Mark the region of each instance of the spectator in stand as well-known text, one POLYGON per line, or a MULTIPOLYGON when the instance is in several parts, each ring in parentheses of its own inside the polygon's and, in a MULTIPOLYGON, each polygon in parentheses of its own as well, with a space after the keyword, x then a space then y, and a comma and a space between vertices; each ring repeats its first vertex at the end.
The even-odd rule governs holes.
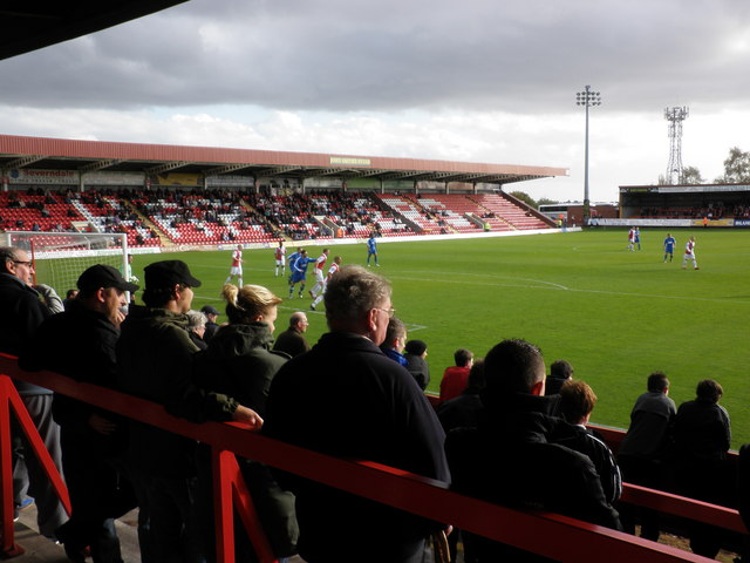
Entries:
MULTIPOLYGON (((152 263, 144 269, 146 286, 142 299, 146 306, 131 306, 117 345, 118 386, 125 392, 163 405, 170 414, 196 422, 210 420, 247 422, 251 427, 259 429, 263 421, 257 413, 227 396, 202 390, 193 383, 193 355, 199 350, 189 337, 187 315, 193 299, 193 287, 200 287, 201 282, 192 276, 187 264, 177 259, 152 263)), ((201 561, 205 554, 205 539, 199 525, 195 502, 196 485, 195 460, 196 442, 149 425, 134 422, 130 425, 129 460, 141 512, 145 510, 150 524, 147 535, 139 537, 142 559, 152 561, 201 561)))
MULTIPOLYGON (((714 380, 709 379, 698 382, 696 390, 696 399, 681 404, 674 419, 672 435, 674 443, 674 472, 677 491, 681 495, 716 504, 728 505, 730 490, 728 484, 734 482, 727 463, 727 455, 731 439, 730 419, 726 409, 717 404, 723 395, 723 387, 714 380)), ((694 553, 713 559, 718 553, 721 546, 721 531, 708 525, 694 522, 690 524, 690 547, 694 553)))
MULTIPOLYGON (((478 424, 480 413, 483 409, 480 394, 485 385, 484 363, 483 359, 478 359, 473 364, 470 371, 467 387, 461 395, 440 404, 437 408, 437 415, 446 434, 457 428, 475 428, 478 424)), ((457 545, 463 534, 460 529, 454 528, 448 539, 451 561, 457 561, 457 545)), ((473 563, 477 561, 470 542, 468 545, 464 542, 464 563, 473 563)))
MULTIPOLYGON (((647 377, 647 392, 638 397, 630 414, 630 425, 620 446, 617 458, 624 481, 651 488, 658 489, 664 488, 664 464, 668 446, 668 434, 676 409, 674 401, 668 397, 670 383, 664 372, 654 372, 647 377)), ((648 509, 642 509, 637 513, 632 505, 623 504, 620 508, 623 526, 626 532, 634 534, 636 517, 640 517, 641 527, 641 537, 654 541, 658 540, 660 532, 659 513, 648 509)))
MULTIPOLYGON (((113 413, 55 392, 52 409, 55 421, 60 425, 63 466, 73 511, 70 520, 56 530, 56 537, 64 544, 65 552, 71 561, 83 563, 87 545, 96 563, 123 563, 114 518, 135 507, 135 499, 129 482, 116 467, 122 465, 119 459, 125 447, 125 427, 113 413)), ((126 315, 121 310, 127 305, 126 292, 135 292, 139 286, 126 281, 116 269, 106 265, 94 265, 83 272, 77 282, 80 292, 79 297, 71 302, 65 312, 47 318, 37 330, 19 362, 23 369, 54 371, 76 380, 109 388, 116 387, 116 343, 120 333, 119 328, 126 315)))
POLYGON ((205 331, 202 339, 207 343, 211 340, 218 330, 219 328, 217 321, 220 312, 214 307, 210 305, 206 305, 201 308, 201 312, 205 315, 207 320, 205 326, 205 331))
POLYGON ((550 369, 550 375, 546 378, 545 389, 545 395, 549 395, 558 394, 562 386, 573 376, 574 370, 571 364, 565 360, 558 360, 553 362, 550 369))
MULTIPOLYGON (((330 281, 325 296, 326 315, 330 332, 323 335, 311 351, 287 362, 274 378, 268 398, 264 433, 273 438, 335 456, 372 460, 444 482, 450 479, 443 449, 445 436, 433 409, 406 369, 386 357, 378 347, 384 340, 389 319, 393 314, 390 283, 361 266, 344 266, 330 281)), ((300 530, 299 553, 309 563, 343 563, 355 559, 363 563, 414 563, 422 561, 426 536, 443 527, 435 522, 338 490, 286 474, 283 480, 296 495, 296 507, 300 530)))
POLYGON ((274 352, 282 352, 290 357, 294 357, 310 350, 310 346, 303 334, 307 331, 309 324, 307 316, 304 312, 299 311, 292 314, 289 321, 289 327, 278 336, 273 346, 274 352))
POLYGON ((187 312, 189 335, 191 340, 200 350, 204 350, 207 348, 207 344, 203 338, 204 337, 207 318, 202 312, 192 310, 187 312))
POLYGON ((380 347, 384 354, 402 366, 407 367, 408 363, 403 353, 407 337, 407 331, 403 322, 396 317, 391 317, 388 324, 384 341, 380 347))
POLYGON ((427 346, 425 342, 421 340, 409 340, 404 347, 404 357, 407 362, 407 369, 415 379, 422 390, 426 390, 427 386, 429 385, 430 379, 429 367, 426 358, 428 354, 427 350, 427 346))
MULTIPOLYGON (((588 457, 565 446, 548 442, 549 432, 561 422, 549 414, 554 399, 544 396, 545 368, 543 357, 537 347, 523 340, 505 340, 491 349, 485 357, 485 387, 480 394, 484 408, 476 428, 460 428, 449 433, 445 446, 453 481, 452 488, 458 492, 514 508, 551 511, 615 529, 620 528, 617 512, 606 501, 596 469, 588 457), (555 478, 550 480, 550 470, 554 470, 555 478)), ((464 543, 469 545, 478 561, 538 562, 546 559, 506 544, 491 541, 476 535, 464 533, 464 543)))
POLYGON ((607 503, 613 504, 620 498, 622 491, 622 483, 621 474, 612 452, 600 436, 586 427, 597 400, 597 396, 589 385, 582 381, 569 380, 562 387, 560 391, 559 412, 568 424, 557 429, 552 441, 570 448, 589 457, 597 471, 607 503))
MULTIPOLYGON (((247 284, 241 288, 229 284, 224 286, 222 296, 226 302, 226 311, 229 322, 210 342, 207 350, 195 356, 195 383, 204 389, 230 396, 264 416, 267 396, 273 378, 286 361, 285 356, 271 351, 278 305, 283 301, 265 287, 247 284)), ((248 459, 238 459, 240 467, 275 555, 279 557, 295 555, 298 530, 294 509, 294 496, 280 488, 265 465, 248 459)), ((257 561, 246 535, 241 533, 235 536, 235 561, 257 561)), ((210 489, 206 489, 204 519, 207 527, 214 528, 210 489)), ((206 482, 200 485, 211 485, 210 463, 206 454, 206 482)))
POLYGON ((436 410, 439 419, 446 433, 455 428, 466 427, 476 427, 478 422, 479 414, 483 407, 480 394, 485 385, 485 365, 483 359, 478 359, 472 364, 468 380, 468 385, 461 395, 440 404, 436 410))
POLYGON ((63 308, 67 311, 70 307, 72 302, 75 300, 79 293, 78 289, 73 288, 68 290, 67 290, 65 299, 63 301, 63 308))
MULTIPOLYGON (((34 286, 34 265, 26 251, 16 247, 0 247, 0 323, 0 351, 19 356, 30 340, 34 332, 45 319, 63 310, 62 302, 51 287, 44 285, 34 286)), ((65 512, 44 470, 19 429, 14 429, 12 437, 13 459, 13 483, 14 503, 16 511, 29 503, 24 497, 27 491, 36 502, 38 513, 37 521, 41 535, 54 539, 56 529, 68 519, 65 512)), ((14 384, 59 472, 63 474, 60 441, 60 430, 52 415, 52 391, 29 383, 14 380, 14 384)))
POLYGON ((457 349, 454 354, 455 366, 448 367, 444 372, 440 385, 440 403, 459 396, 467 387, 469 374, 473 361, 473 353, 466 349, 457 349))

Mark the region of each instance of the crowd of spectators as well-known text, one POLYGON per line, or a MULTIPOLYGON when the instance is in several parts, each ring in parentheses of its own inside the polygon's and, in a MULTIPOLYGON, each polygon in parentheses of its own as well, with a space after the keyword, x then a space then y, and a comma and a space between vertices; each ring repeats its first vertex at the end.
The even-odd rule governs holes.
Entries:
MULTIPOLYGON (((716 503, 728 503, 730 423, 726 410, 718 404, 724 391, 714 379, 698 382, 695 399, 676 407, 668 397, 669 381, 661 372, 648 377, 647 392, 636 400, 628 432, 617 457, 587 425, 598 398, 590 386, 574 377, 570 363, 557 360, 549 377, 540 348, 523 340, 503 340, 478 359, 466 347, 455 350, 455 365, 445 368, 437 412, 424 395, 427 344, 421 341, 410 347, 404 323, 394 316, 391 285, 369 268, 345 265, 329 282, 324 297, 329 330, 312 349, 289 354, 273 347, 280 298, 262 286, 223 286, 228 321, 206 343, 202 335, 211 310, 192 312, 193 289, 202 284, 180 260, 161 260, 146 266, 143 304, 124 312, 125 292, 141 289, 112 268, 96 265, 80 274, 79 291, 65 311, 46 286, 32 286, 28 254, 17 248, 0 250, 0 339, 6 352, 20 354, 23 365, 33 369, 53 369, 75 377, 80 358, 87 358, 81 380, 117 389, 163 405, 167 412, 194 422, 237 420, 280 440, 328 454, 376 461, 450 484, 458 492, 517 508, 552 511, 634 534, 636 522, 647 539, 658 538, 660 523, 653 515, 636 513, 620 502, 620 466, 626 480, 716 503), (29 344, 40 339, 57 350, 40 357, 29 344), (411 370, 407 352, 422 359, 420 370, 411 370), (559 393, 546 394, 546 385, 560 379, 559 393)), ((89 548, 99 562, 122 561, 112 519, 115 511, 139 505, 139 540, 144 559, 163 560, 176 553, 195 561, 212 551, 211 469, 206 450, 195 442, 152 427, 118 419, 101 410, 81 410, 44 390, 29 390, 25 396, 53 450, 58 451, 73 488, 75 519, 66 524, 55 497, 45 497, 46 478, 31 466, 25 480, 40 507, 40 525, 49 537, 63 542, 70 560, 83 562, 89 548), (82 464, 102 468, 102 478, 79 479, 82 464), (97 511, 91 496, 121 503, 105 512, 97 511), (112 487, 127 484, 128 498, 115 498, 112 487), (55 423, 63 424, 62 440, 54 430, 55 423), (79 448, 82 439, 98 447, 79 448)), ((360 561, 421 561, 426 538, 444 534, 449 524, 430 521, 270 469, 249 459, 240 464, 258 499, 261 522, 280 558, 298 552, 310 563, 349 560, 356 550, 360 561), (367 543, 377 529, 378 541, 367 543)), ((537 556, 474 535, 463 534, 464 561, 538 561, 537 556)), ((712 528, 689 526, 692 550, 714 557, 721 544, 712 528)), ((292 315, 288 331, 298 341, 306 326, 305 315, 292 315)), ((238 560, 253 561, 252 549, 240 533, 238 560)), ((26 490, 19 478, 14 502, 20 507, 26 490)))

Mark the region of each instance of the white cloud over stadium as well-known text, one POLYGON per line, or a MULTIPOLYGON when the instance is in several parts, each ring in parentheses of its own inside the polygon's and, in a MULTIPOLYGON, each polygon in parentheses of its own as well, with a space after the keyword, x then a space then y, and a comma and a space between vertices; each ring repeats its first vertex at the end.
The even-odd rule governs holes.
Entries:
POLYGON ((617 186, 654 183, 665 171, 670 151, 664 107, 689 105, 691 114, 684 124, 682 161, 687 166, 697 166, 708 182, 723 173, 723 161, 733 145, 750 151, 750 5, 740 0, 712 0, 645 2, 524 0, 346 1, 195 0, 105 31, 0 62, 4 80, 0 117, 6 134, 137 142, 337 153, 569 167, 570 177, 526 183, 517 187, 537 197, 581 199, 583 181, 584 113, 575 103, 575 93, 588 84, 602 93, 603 106, 591 110, 591 200, 617 200, 617 186))

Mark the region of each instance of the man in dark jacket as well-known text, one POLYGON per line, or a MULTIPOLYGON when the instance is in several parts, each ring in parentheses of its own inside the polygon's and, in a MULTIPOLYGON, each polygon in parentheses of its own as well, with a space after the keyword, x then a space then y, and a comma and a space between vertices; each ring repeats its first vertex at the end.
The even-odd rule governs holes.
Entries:
MULTIPOLYGON (((538 348, 522 340, 506 340, 495 346, 485 357, 485 374, 486 386, 481 395, 484 406, 477 428, 455 430, 448 435, 446 450, 453 478, 453 489, 462 493, 519 509, 552 511, 616 529, 620 527, 617 512, 606 502, 597 473, 589 458, 568 448, 548 442, 548 436, 561 421, 549 415, 556 401, 544 396, 545 378, 545 364, 538 348), (549 480, 549 468, 555 468, 557 479, 549 480)), ((468 533, 464 536, 480 563, 502 561, 526 562, 549 561, 543 557, 468 533)))
MULTIPOLYGON (((54 419, 60 425, 63 463, 73 511, 72 518, 55 533, 63 543, 69 559, 83 563, 85 546, 90 546, 93 559, 98 563, 121 563, 122 559, 113 517, 134 506, 124 494, 130 487, 112 463, 124 445, 122 424, 109 412, 56 393, 53 404, 54 419)), ((112 388, 116 388, 116 360, 115 349, 121 323, 124 319, 123 308, 127 305, 126 292, 136 292, 139 286, 127 282, 116 269, 106 265, 95 265, 83 272, 77 283, 80 293, 66 311, 48 318, 33 335, 30 348, 20 358, 20 367, 31 370, 48 369, 80 381, 112 388), (38 354, 38 349, 45 349, 45 354, 38 354)))
MULTIPOLYGON (((330 455, 371 460, 445 482, 450 480, 442 445, 444 434, 433 410, 407 370, 384 355, 378 347, 384 340, 389 319, 393 316, 390 283, 360 266, 345 266, 330 280, 325 295, 326 316, 330 330, 308 353, 294 358, 284 365, 273 380, 267 404, 267 420, 263 431, 270 437, 330 455)), ((425 537, 442 526, 404 512, 328 487, 287 475, 285 480, 297 497, 296 508, 300 530, 299 553, 309 563, 341 563, 355 560, 365 563, 410 563, 422 560, 425 537)))
MULTIPOLYGON (((17 247, 0 247, 0 351, 19 356, 39 325, 54 313, 62 312, 62 302, 50 286, 34 286, 34 266, 27 252, 17 247)), ((13 451, 14 501, 16 508, 20 508, 26 488, 36 502, 38 513, 37 520, 41 534, 54 539, 55 530, 68 518, 50 482, 19 428, 13 428, 13 451)), ((52 391, 26 382, 14 380, 15 385, 57 469, 62 473, 62 459, 59 427, 52 417, 52 391)), ((46 354, 46 347, 34 351, 38 354, 46 354)))
MULTIPOLYGON (((198 349, 189 338, 187 313, 193 300, 193 287, 199 287, 202 283, 191 275, 188 265, 178 259, 152 263, 144 269, 146 286, 142 297, 145 307, 132 306, 122 328, 121 336, 117 344, 118 384, 123 391, 163 405, 170 414, 196 422, 208 420, 241 420, 259 428, 263 421, 256 413, 224 395, 203 391, 192 382, 193 355, 198 349)), ((129 457, 141 508, 148 507, 150 523, 149 536, 140 540, 143 559, 155 557, 158 562, 174 557, 187 561, 201 560, 204 549, 195 509, 195 442, 191 440, 145 424, 133 423, 131 427, 129 457)))
POLYGON ((273 346, 273 350, 277 352, 282 352, 286 354, 290 357, 294 357, 307 351, 311 348, 304 336, 309 324, 307 316, 304 312, 297 312, 292 314, 289 321, 289 327, 283 332, 279 334, 273 346))

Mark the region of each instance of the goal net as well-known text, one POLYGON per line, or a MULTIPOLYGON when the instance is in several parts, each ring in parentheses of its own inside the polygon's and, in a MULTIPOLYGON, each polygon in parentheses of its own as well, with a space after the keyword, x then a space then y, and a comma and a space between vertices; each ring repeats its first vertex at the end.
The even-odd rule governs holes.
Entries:
POLYGON ((51 285, 63 299, 68 290, 75 288, 78 278, 83 271, 94 264, 105 264, 115 267, 127 278, 127 239, 124 233, 82 233, 5 231, 5 246, 18 247, 28 252, 35 268, 36 283, 51 285))

